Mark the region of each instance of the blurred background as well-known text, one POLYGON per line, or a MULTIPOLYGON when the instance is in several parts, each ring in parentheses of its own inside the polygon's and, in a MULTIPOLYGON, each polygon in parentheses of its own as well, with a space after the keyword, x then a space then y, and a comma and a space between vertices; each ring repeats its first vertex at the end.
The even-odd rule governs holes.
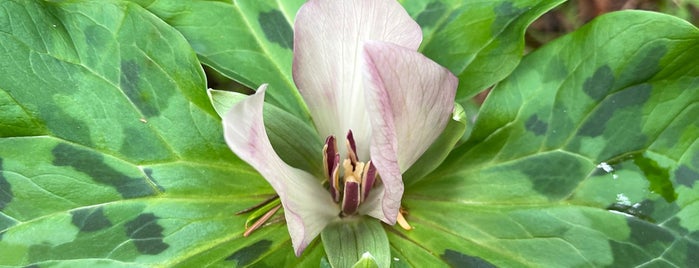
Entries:
POLYGON ((525 37, 528 52, 558 37, 574 30, 598 16, 607 13, 620 10, 629 9, 649 10, 669 14, 684 19, 696 26, 699 26, 699 0, 570 0, 541 17, 530 26, 525 37))

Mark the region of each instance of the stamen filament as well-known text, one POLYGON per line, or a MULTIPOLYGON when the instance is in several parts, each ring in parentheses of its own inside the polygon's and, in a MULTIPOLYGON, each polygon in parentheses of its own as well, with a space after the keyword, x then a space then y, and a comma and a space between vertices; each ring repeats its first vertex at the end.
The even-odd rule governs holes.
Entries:
POLYGON ((403 215, 404 212, 402 207, 397 216, 397 220, 396 221, 403 229, 408 230, 412 230, 413 228, 407 221, 403 215))
POLYGON ((247 228, 243 234, 244 237, 247 237, 253 232, 259 228, 273 216, 282 206, 283 205, 279 204, 267 212, 248 228, 247 228))
POLYGON ((273 201, 276 199, 278 199, 280 197, 276 194, 253 206, 242 210, 235 213, 235 215, 239 215, 247 213, 257 209, 264 206, 273 201))

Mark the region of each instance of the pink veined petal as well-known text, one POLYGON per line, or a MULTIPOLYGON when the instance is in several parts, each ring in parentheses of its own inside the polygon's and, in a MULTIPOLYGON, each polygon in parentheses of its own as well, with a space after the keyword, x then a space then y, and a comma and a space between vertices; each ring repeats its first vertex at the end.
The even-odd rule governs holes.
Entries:
POLYGON ((306 172, 292 167, 283 162, 273 149, 264 127, 263 118, 263 112, 264 96, 267 85, 263 84, 255 94, 236 104, 223 118, 225 140, 234 153, 253 167, 270 183, 279 196, 283 206, 285 216, 295 253, 298 257, 308 245, 323 229, 330 222, 339 215, 339 210, 331 198, 329 194, 313 176, 306 172))
MULTIPOLYGON (((396 0, 310 0, 300 8, 296 18, 294 32, 294 45, 293 78, 309 109, 321 137, 332 135, 336 137, 344 137, 348 130, 352 129, 358 146, 358 156, 361 161, 367 161, 369 154, 369 145, 371 130, 366 108, 362 78, 363 52, 362 45, 365 40, 379 40, 417 49, 422 39, 422 32, 418 25, 396 0)), ((341 157, 346 157, 344 145, 339 147, 341 157)))
MULTIPOLYGON (((378 195, 370 195, 370 198, 380 198, 382 213, 391 223, 395 222, 403 191, 403 186, 401 174, 419 158, 441 133, 447 124, 453 109, 453 105, 458 79, 446 69, 414 50, 388 43, 375 41, 366 41, 364 48, 364 55, 366 59, 365 73, 366 97, 373 131, 371 147, 371 158, 383 183, 383 193, 378 195)), ((379 212, 366 212, 375 218, 379 212)))

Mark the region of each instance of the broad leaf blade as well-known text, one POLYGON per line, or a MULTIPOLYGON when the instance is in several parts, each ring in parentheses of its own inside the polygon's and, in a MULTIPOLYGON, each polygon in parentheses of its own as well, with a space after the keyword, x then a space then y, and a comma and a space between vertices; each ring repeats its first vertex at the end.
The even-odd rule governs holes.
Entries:
MULTIPOLYGON (((293 41, 293 21, 297 10, 306 1, 235 1, 228 3, 213 1, 193 1, 189 2, 161 0, 157 1, 136 1, 179 30, 190 42, 204 63, 251 88, 256 88, 263 83, 270 83, 269 101, 308 122, 308 114, 291 78, 291 65, 293 41)), ((458 98, 464 99, 472 96, 502 79, 514 69, 522 56, 524 31, 528 25, 545 12, 563 2, 563 0, 543 1, 526 0, 512 1, 505 0, 476 2, 445 0, 402 1, 407 10, 423 28, 424 38, 421 50, 424 54, 445 66, 467 83, 460 83, 458 98)))
POLYGON ((152 266, 203 266, 214 263, 229 265, 259 262, 266 254, 275 253, 274 265, 319 260, 323 248, 314 245, 307 249, 307 259, 297 260, 293 253, 286 228, 276 217, 273 224, 246 238, 242 237, 246 215, 234 216, 235 212, 254 205, 274 193, 268 184, 250 167, 235 157, 223 141, 220 120, 206 96, 204 76, 195 54, 185 39, 175 30, 139 6, 117 1, 86 1, 54 2, 17 0, 1 2, 0 27, 0 71, 0 107, 0 197, 0 265, 9 266, 53 265, 152 266))
POLYGON ((416 230, 404 232, 404 243, 414 243, 433 252, 440 252, 440 257, 450 265, 541 266, 635 266, 644 264, 685 267, 696 264, 699 205, 699 191, 695 182, 699 179, 699 122, 695 116, 699 111, 699 70, 695 66, 699 44, 699 31, 688 23, 666 15, 636 11, 627 11, 607 15, 527 56, 513 74, 494 89, 482 108, 468 141, 452 153, 444 164, 424 180, 406 189, 404 205, 410 213, 408 219, 416 230), (435 236, 446 238, 435 242, 435 236))
POLYGON ((305 121, 311 121, 305 105, 293 82, 291 73, 293 42, 293 22, 297 10, 305 0, 283 1, 182 1, 160 0, 158 1, 136 1, 174 27, 185 36, 199 56, 202 62, 223 74, 253 89, 258 88, 261 84, 268 83, 270 87, 266 93, 268 101, 305 121))
POLYGON ((473 96, 504 78, 517 66, 523 54, 525 29, 537 18, 554 7, 564 2, 564 0, 549 0, 545 1, 531 0, 464 1, 448 0, 418 0, 414 1, 405 1, 404 6, 422 27, 424 35, 421 52, 451 70, 460 79, 457 100, 462 100, 473 96))

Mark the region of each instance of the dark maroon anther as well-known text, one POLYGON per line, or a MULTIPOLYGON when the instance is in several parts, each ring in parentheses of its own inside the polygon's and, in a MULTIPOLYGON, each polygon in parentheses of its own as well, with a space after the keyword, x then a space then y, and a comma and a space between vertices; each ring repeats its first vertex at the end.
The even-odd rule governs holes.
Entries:
POLYGON ((360 203, 360 183, 355 181, 346 181, 345 183, 343 200, 342 203, 342 215, 347 216, 354 215, 357 211, 358 207, 360 203))
POLYGON ((326 173, 327 179, 331 178, 333 170, 335 160, 334 157, 337 153, 337 150, 336 141, 333 135, 327 137, 325 143, 323 152, 324 166, 326 173))
POLYGON ((349 130, 346 137, 350 144, 351 148, 353 152, 356 152, 356 145, 355 141, 353 137, 353 134, 351 130, 349 130))
POLYGON ((368 161, 366 165, 363 173, 361 185, 362 185, 362 201, 367 199, 370 191, 372 188, 375 182, 377 174, 377 171, 375 167, 372 163, 371 161, 368 161))
POLYGON ((352 163, 354 167, 358 161, 358 159, 356 151, 356 144, 351 130, 349 130, 346 137, 349 151, 348 153, 349 157, 348 157, 352 163))
POLYGON ((330 187, 330 192, 332 197, 335 202, 339 202, 340 198, 339 185, 339 163, 340 157, 337 151, 336 141, 333 135, 326 137, 325 145, 323 149, 323 160, 324 170, 326 173, 326 179, 328 180, 330 187))

